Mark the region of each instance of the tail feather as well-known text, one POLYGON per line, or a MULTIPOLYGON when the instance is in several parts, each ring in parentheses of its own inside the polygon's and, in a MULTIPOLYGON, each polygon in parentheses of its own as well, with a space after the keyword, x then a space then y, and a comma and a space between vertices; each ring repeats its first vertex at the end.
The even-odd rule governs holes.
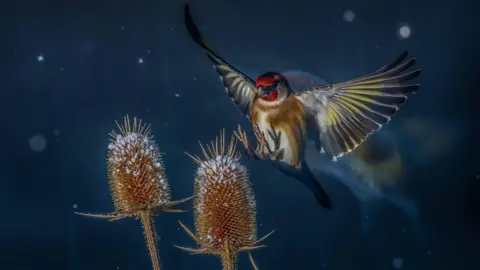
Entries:
POLYGON ((307 187, 314 195, 318 203, 323 207, 328 209, 332 209, 332 204, 330 199, 326 192, 310 170, 306 163, 302 163, 302 169, 297 169, 278 161, 273 163, 275 167, 277 167, 280 171, 286 175, 291 177, 297 180, 307 187))
POLYGON ((332 208, 332 203, 329 197, 324 189, 321 185, 317 180, 305 162, 302 165, 303 172, 304 170, 303 175, 305 175, 305 181, 303 181, 306 186, 313 192, 319 204, 324 207, 330 209, 332 208))

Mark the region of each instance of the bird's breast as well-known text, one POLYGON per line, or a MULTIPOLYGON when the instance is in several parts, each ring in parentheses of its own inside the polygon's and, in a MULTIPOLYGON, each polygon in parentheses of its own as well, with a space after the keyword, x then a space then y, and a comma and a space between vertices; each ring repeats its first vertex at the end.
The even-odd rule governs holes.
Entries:
POLYGON ((296 166, 303 157, 305 130, 305 113, 303 105, 298 99, 293 96, 291 96, 276 106, 267 106, 262 103, 264 102, 254 102, 252 110, 252 122, 257 125, 264 134, 271 149, 275 149, 275 142, 269 135, 268 131, 273 131, 280 135, 278 148, 283 149, 284 151, 283 160, 293 166, 296 166))

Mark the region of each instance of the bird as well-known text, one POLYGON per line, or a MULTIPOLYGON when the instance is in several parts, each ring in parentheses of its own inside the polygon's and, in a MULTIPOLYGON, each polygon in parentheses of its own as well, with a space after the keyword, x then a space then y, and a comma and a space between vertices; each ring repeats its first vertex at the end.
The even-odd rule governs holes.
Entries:
POLYGON ((382 128, 398 110, 400 105, 406 102, 408 93, 412 93, 419 89, 419 84, 404 83, 419 76, 422 69, 411 69, 416 61, 415 57, 407 60, 408 52, 404 52, 388 64, 369 74, 339 83, 314 85, 294 92, 281 72, 268 71, 260 75, 254 80, 218 55, 203 38, 194 22, 190 12, 190 8, 187 3, 184 8, 184 21, 187 31, 194 41, 202 47, 222 81, 227 94, 244 115, 251 121, 258 144, 255 150, 250 146, 245 131, 239 126, 235 134, 244 145, 250 156, 271 161, 281 172, 298 180, 304 184, 314 193, 319 204, 326 208, 332 208, 331 200, 306 163, 304 158, 306 142, 310 140, 314 141, 316 150, 335 161, 354 150, 374 132, 382 128))

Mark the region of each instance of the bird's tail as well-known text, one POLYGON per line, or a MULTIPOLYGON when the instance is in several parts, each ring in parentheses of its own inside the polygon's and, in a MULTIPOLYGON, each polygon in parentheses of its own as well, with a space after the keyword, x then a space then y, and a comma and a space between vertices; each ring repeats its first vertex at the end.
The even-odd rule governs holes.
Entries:
POLYGON ((302 165, 302 176, 304 177, 304 181, 302 181, 314 194, 319 204, 326 208, 332 209, 332 204, 330 199, 326 192, 316 178, 306 163, 304 162, 302 165))
POLYGON ((274 162, 273 164, 283 173, 288 176, 294 178, 299 181, 309 189, 314 195, 317 201, 322 207, 330 209, 332 208, 332 204, 330 199, 326 192, 321 185, 316 179, 314 175, 310 170, 310 169, 306 163, 302 163, 302 167, 301 170, 291 167, 287 165, 282 162, 274 162))

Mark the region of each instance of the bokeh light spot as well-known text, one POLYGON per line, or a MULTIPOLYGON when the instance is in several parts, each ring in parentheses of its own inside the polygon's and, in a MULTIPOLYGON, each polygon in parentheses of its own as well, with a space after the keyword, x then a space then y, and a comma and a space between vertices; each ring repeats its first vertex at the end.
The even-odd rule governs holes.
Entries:
POLYGON ((347 22, 353 22, 353 19, 354 21, 356 15, 355 14, 352 10, 346 10, 343 15, 343 19, 347 22))
POLYGON ((397 269, 401 269, 403 266, 403 261, 402 259, 397 257, 398 258, 394 258, 392 262, 392 264, 393 268, 397 269))
POLYGON ((29 145, 32 151, 33 150, 35 152, 42 152, 46 147, 47 143, 46 138, 42 135, 40 134, 36 134, 29 138, 29 145))
POLYGON ((411 34, 411 30, 409 26, 404 25, 399 28, 399 34, 401 38, 405 39, 409 38, 411 34))

